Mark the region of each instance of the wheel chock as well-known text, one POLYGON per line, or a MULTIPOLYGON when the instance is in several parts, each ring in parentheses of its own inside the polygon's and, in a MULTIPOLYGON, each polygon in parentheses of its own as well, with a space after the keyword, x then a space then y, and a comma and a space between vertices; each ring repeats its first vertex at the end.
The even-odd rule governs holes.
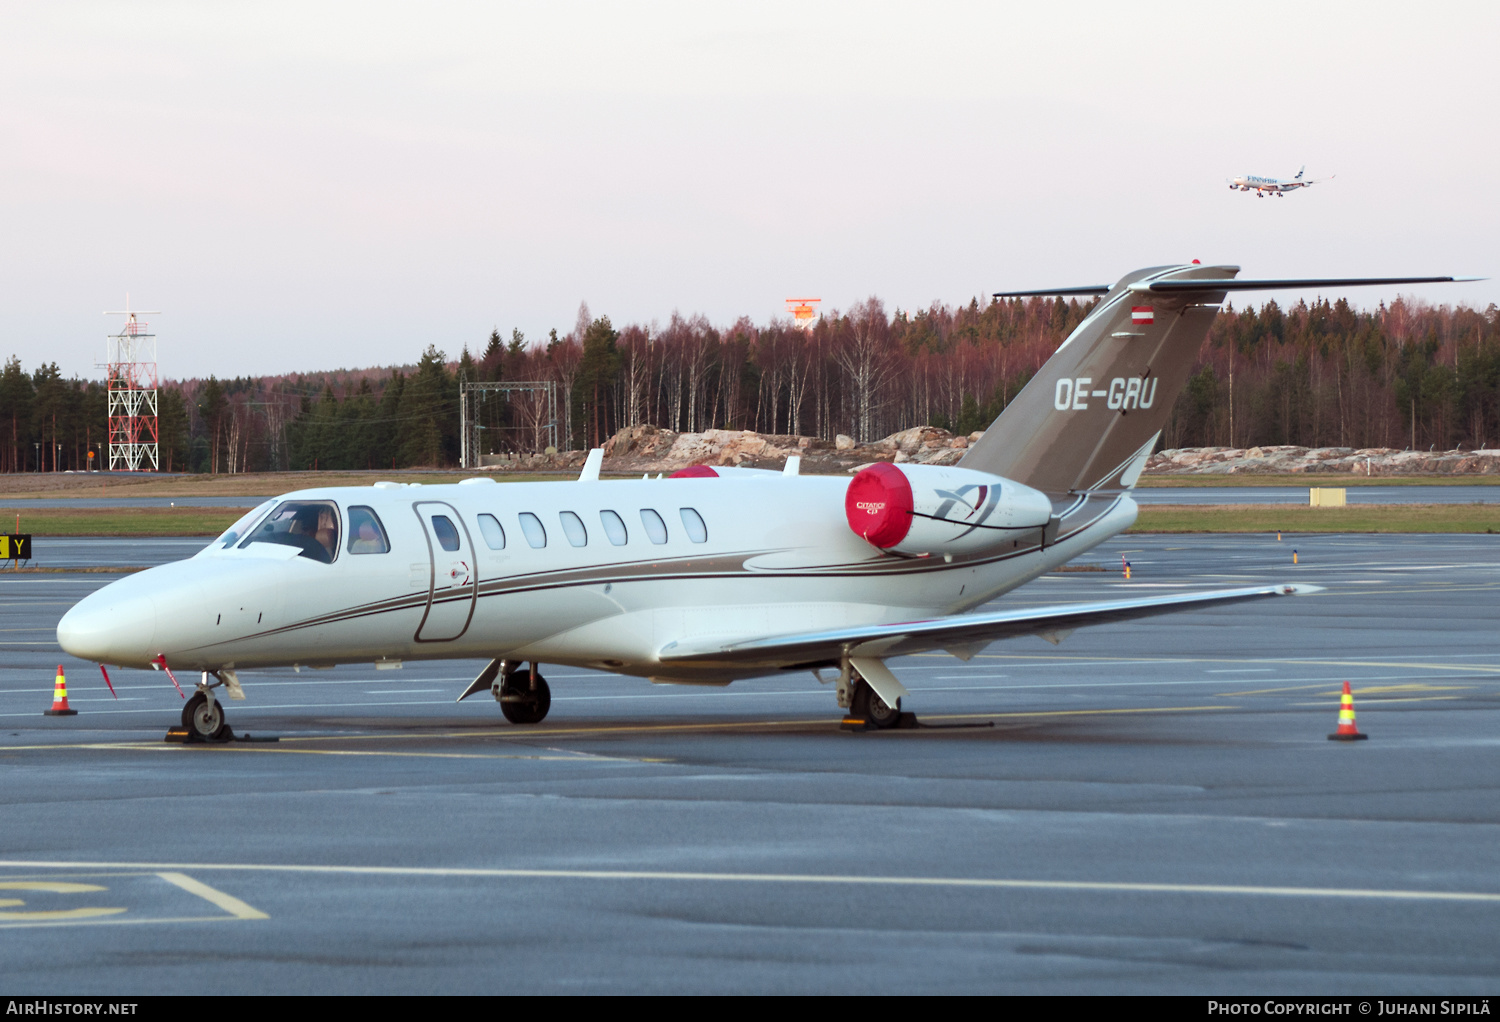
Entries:
POLYGON ((227 726, 224 734, 221 738, 210 739, 203 737, 188 727, 172 727, 167 730, 164 741, 168 743, 220 745, 234 743, 270 743, 279 742, 279 736, 253 736, 249 734, 237 735, 227 726))
POLYGON ((840 723, 840 729, 848 731, 868 731, 910 729, 915 729, 925 726, 918 722, 916 715, 910 712, 901 712, 898 717, 897 722, 888 728, 881 728, 861 717, 853 716, 845 716, 840 723))

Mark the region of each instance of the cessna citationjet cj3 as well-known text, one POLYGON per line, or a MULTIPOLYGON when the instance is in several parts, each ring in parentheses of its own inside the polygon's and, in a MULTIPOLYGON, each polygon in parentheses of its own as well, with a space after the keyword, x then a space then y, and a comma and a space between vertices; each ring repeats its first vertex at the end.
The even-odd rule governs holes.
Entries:
POLYGON ((67 611, 56 631, 67 652, 102 664, 203 672, 182 723, 208 739, 227 732, 220 694, 243 699, 240 674, 262 667, 489 657, 491 661, 459 699, 489 687, 507 720, 536 723, 547 714, 551 693, 538 665, 554 663, 645 677, 657 682, 712 685, 799 670, 834 684, 838 704, 875 727, 897 724, 905 689, 885 663, 890 658, 939 649, 966 660, 995 640, 1030 634, 1055 642, 1080 626, 1296 594, 1309 588, 1281 585, 979 613, 974 609, 1129 528, 1138 513, 1130 494, 1228 291, 1453 280, 1449 278, 1239 281, 1232 266, 1179 265, 1138 270, 1113 285, 1016 294, 1101 295, 1100 302, 956 466, 873 463, 850 478, 799 475, 795 458, 781 472, 698 467, 668 479, 600 481, 601 450, 592 451, 579 481, 496 484, 483 477, 445 485, 387 483, 292 492, 255 509, 193 557, 113 581, 67 611))
POLYGON ((1254 175, 1243 175, 1229 180, 1229 190, 1254 191, 1259 198, 1269 194, 1280 197, 1294 190, 1307 187, 1315 183, 1320 183, 1320 180, 1308 179, 1304 180, 1305 166, 1291 179, 1283 179, 1263 177, 1254 175))

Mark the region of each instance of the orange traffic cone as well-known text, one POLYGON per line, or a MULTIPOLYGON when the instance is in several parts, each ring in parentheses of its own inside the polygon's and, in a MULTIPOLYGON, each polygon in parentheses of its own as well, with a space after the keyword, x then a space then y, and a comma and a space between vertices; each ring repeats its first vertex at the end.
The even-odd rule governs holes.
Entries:
POLYGON ((59 716, 76 715, 77 711, 70 708, 68 702, 66 682, 62 665, 59 665, 55 682, 54 701, 50 710, 44 711, 44 715, 59 716))
POLYGON ((1346 680, 1343 685, 1337 729, 1335 733, 1328 736, 1329 740, 1346 741, 1367 740, 1367 735, 1359 732, 1357 728, 1350 683, 1346 680))

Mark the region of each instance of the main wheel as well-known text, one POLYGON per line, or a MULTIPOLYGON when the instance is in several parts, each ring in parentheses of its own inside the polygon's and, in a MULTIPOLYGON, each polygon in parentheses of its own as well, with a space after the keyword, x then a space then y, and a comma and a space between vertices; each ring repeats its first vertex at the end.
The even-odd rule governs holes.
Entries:
POLYGON ((229 730, 222 705, 216 700, 211 701, 201 692, 197 692, 188 699, 182 710, 181 719, 183 726, 189 729, 198 737, 205 740, 219 740, 229 730))
POLYGON ((862 718, 871 725, 878 728, 893 728, 899 721, 901 711, 899 698, 894 707, 888 706, 866 681, 860 680, 855 686, 851 701, 850 711, 853 716, 862 718))
POLYGON ((508 674, 501 688, 500 701, 502 712, 508 721, 515 724, 536 724, 544 719, 550 708, 550 690, 544 678, 537 674, 535 690, 531 689, 530 672, 518 671, 508 674))

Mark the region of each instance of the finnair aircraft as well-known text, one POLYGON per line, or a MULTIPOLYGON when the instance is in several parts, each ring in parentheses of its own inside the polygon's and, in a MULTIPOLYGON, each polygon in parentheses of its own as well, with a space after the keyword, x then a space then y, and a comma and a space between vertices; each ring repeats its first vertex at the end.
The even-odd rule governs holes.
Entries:
POLYGON ((966 660, 996 640, 1031 634, 1056 643, 1081 626, 1297 594, 1309 586, 1277 585, 981 613, 974 609, 1129 528, 1138 512, 1130 495, 1217 311, 1231 290, 1447 281, 1455 278, 1239 281, 1236 267, 1191 264, 1139 269, 1113 285, 1015 293, 1103 298, 956 467, 876 463, 850 477, 800 476, 795 458, 781 471, 696 467, 663 479, 601 481, 602 450, 593 450, 578 481, 497 484, 483 477, 440 486, 390 482, 290 492, 252 511, 193 557, 114 581, 69 609, 56 630, 61 646, 75 656, 111 665, 203 673, 181 716, 185 727, 206 740, 228 734, 220 693, 243 700, 241 676, 260 668, 368 663, 378 668, 426 658, 490 658, 459 699, 488 688, 511 723, 532 725, 547 716, 551 694, 539 667, 552 663, 638 676, 660 683, 712 685, 801 671, 832 685, 839 705, 871 727, 895 726, 906 691, 885 661, 936 649, 966 660))
POLYGON ((1291 179, 1266 178, 1254 175, 1243 175, 1229 180, 1229 190, 1254 191, 1258 197, 1264 197, 1267 193, 1281 197, 1285 194, 1300 188, 1304 188, 1321 181, 1312 179, 1304 180, 1305 166, 1291 179))

